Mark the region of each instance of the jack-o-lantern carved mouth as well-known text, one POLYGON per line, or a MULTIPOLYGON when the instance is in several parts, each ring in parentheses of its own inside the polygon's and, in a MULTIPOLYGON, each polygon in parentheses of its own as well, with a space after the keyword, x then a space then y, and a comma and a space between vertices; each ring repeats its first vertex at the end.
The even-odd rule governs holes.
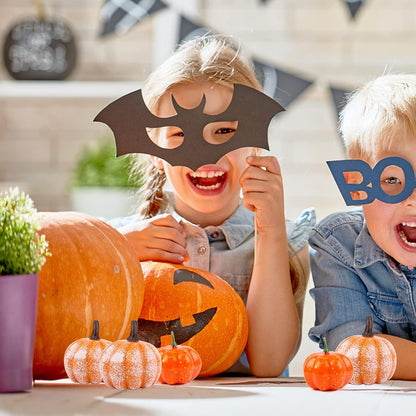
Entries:
MULTIPOLYGON (((203 330, 213 318, 217 311, 217 307, 213 307, 201 312, 193 314, 194 323, 183 327, 179 317, 173 320, 161 321, 156 321, 138 318, 138 324, 139 336, 141 340, 148 342, 159 348, 161 345, 161 336, 170 335, 173 330, 176 342, 180 344, 184 343, 203 330)), ((174 272, 173 281, 174 285, 186 282, 191 282, 208 286, 213 289, 213 285, 206 279, 197 273, 184 269, 178 269, 174 272)))
POLYGON ((143 319, 138 319, 139 338, 144 341, 148 342, 159 348, 161 345, 161 337, 165 335, 170 335, 172 330, 174 333, 176 342, 180 344, 184 343, 197 334, 211 321, 217 310, 217 306, 192 315, 195 319, 195 323, 187 326, 182 326, 180 318, 167 321, 155 321, 143 319))

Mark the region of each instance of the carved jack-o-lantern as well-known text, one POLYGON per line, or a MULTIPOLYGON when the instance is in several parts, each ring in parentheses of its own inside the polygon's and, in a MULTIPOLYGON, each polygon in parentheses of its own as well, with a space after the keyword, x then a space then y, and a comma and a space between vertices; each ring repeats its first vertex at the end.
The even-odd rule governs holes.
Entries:
POLYGON ((221 278, 209 272, 174 264, 154 262, 143 262, 142 267, 145 279, 144 303, 139 321, 139 331, 141 339, 149 342, 158 347, 171 344, 171 331, 173 331, 177 343, 191 346, 200 354, 202 361, 200 376, 210 376, 223 372, 236 362, 243 351, 247 340, 248 330, 248 323, 246 311, 243 301, 231 286, 221 278))

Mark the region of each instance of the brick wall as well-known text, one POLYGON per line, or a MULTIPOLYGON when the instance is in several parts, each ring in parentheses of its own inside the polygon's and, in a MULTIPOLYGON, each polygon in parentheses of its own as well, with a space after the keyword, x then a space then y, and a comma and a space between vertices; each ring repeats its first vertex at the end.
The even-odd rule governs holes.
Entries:
MULTIPOLYGON (((98 39, 100 0, 45 0, 47 15, 65 18, 76 34, 79 48, 78 65, 68 81, 48 84, 33 93, 33 86, 12 81, 5 69, 0 64, 0 183, 19 184, 28 189, 40 210, 70 210, 67 185, 69 175, 81 146, 106 134, 106 128, 91 121, 99 109, 125 91, 126 85, 121 82, 142 83, 154 65, 166 54, 166 44, 173 44, 175 36, 175 10, 218 32, 240 38, 245 51, 280 68, 314 80, 313 84, 270 128, 271 152, 279 157, 284 176, 287 217, 295 217, 303 207, 315 206, 319 219, 344 205, 325 164, 325 160, 343 158, 343 150, 337 135, 335 113, 328 87, 332 85, 351 89, 385 72, 415 72, 416 8, 413 0, 368 0, 354 21, 350 20, 347 9, 341 0, 270 0, 263 6, 259 0, 216 0, 170 1, 172 8, 146 19, 124 35, 98 39), (96 81, 120 82, 109 87, 96 81)), ((25 0, 0 0, 0 40, 4 38, 11 25, 20 19, 34 14, 32 3, 25 0)), ((295 374, 300 372, 300 365, 307 353, 317 346, 310 346, 306 338, 294 364, 295 374)), ((308 298, 304 324, 305 330, 313 323, 313 309, 308 298)))

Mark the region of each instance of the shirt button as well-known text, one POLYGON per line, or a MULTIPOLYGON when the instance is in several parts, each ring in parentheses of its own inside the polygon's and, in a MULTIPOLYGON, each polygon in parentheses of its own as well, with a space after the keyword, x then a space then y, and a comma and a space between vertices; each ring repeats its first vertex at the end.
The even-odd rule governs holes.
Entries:
POLYGON ((204 255, 206 252, 206 247, 202 246, 201 245, 198 249, 198 254, 200 255, 204 255))
POLYGON ((217 231, 214 231, 211 235, 212 238, 217 238, 218 236, 219 235, 217 231))

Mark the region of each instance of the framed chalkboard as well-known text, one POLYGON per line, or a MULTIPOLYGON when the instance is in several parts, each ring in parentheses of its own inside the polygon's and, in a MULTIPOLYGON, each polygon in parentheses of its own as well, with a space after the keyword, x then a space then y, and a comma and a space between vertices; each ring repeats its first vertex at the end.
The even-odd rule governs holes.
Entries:
POLYGON ((76 64, 76 43, 72 32, 66 24, 58 20, 32 18, 32 19, 23 20, 14 25, 8 33, 5 39, 3 52, 4 62, 7 70, 14 79, 21 80, 62 80, 69 76, 76 64))

